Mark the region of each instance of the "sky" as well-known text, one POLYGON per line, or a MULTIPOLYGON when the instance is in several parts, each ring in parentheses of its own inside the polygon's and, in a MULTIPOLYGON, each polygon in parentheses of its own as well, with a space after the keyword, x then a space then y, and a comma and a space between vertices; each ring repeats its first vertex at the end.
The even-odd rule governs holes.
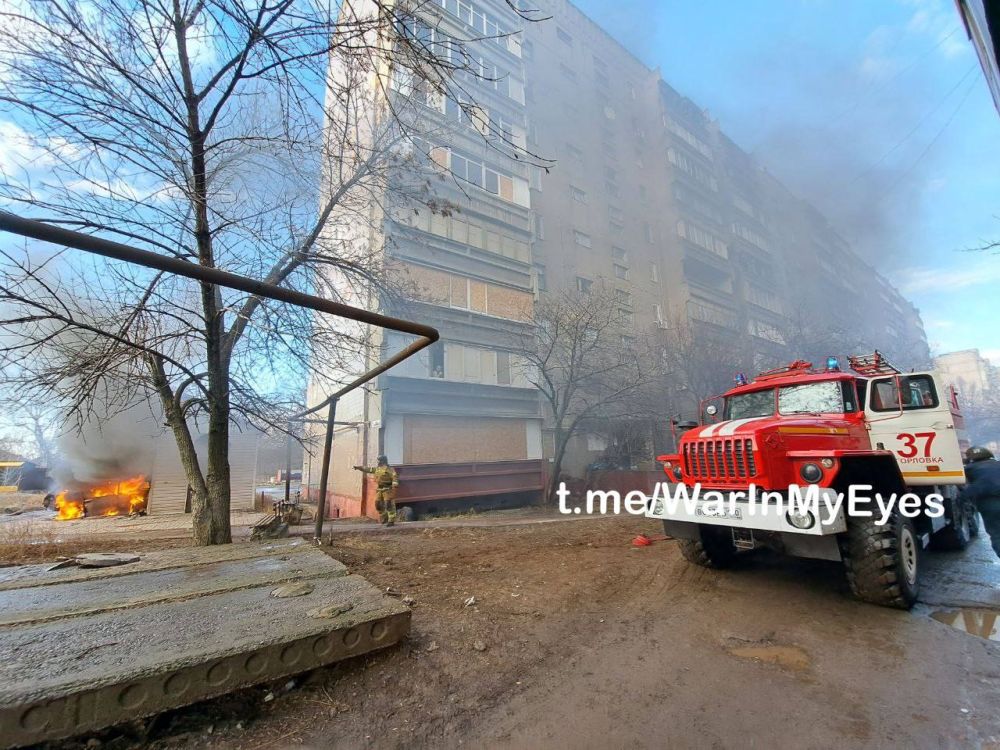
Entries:
POLYGON ((798 194, 812 202, 848 240, 920 309, 933 354, 975 347, 1000 366, 1000 254, 969 250, 1000 239, 1000 119, 953 0, 637 0, 575 0, 576 5, 651 67, 659 67, 665 81, 708 111, 723 131, 798 194))

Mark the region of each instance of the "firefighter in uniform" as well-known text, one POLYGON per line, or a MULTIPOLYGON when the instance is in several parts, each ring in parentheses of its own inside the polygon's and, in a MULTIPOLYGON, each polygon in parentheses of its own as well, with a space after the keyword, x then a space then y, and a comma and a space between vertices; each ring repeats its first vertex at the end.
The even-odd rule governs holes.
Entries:
POLYGON ((386 455, 380 455, 377 459, 377 466, 373 468, 354 466, 355 469, 374 476, 376 484, 376 509, 378 510, 381 523, 390 526, 394 524, 396 517, 395 490, 399 485, 398 472, 388 464, 386 455))
POLYGON ((976 446, 968 449, 966 454, 968 462, 965 467, 967 483, 963 493, 965 497, 975 502, 987 533, 990 537, 994 552, 1000 557, 1000 461, 995 460, 992 452, 982 447, 976 446))

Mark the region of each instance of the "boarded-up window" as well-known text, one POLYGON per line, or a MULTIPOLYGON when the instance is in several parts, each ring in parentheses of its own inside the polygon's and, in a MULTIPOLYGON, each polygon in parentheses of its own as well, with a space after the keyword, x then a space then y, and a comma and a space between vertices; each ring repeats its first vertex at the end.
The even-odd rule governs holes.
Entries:
POLYGON ((494 285, 491 285, 488 300, 488 310, 489 314, 513 320, 526 320, 530 319, 533 299, 531 293, 494 285))
POLYGON ((451 277, 451 282, 450 303, 453 308, 469 309, 469 301, 468 280, 460 277, 451 277))
POLYGON ((479 312, 487 313, 487 286, 484 282, 474 281, 470 281, 470 309, 479 312))
POLYGON ((514 188, 513 181, 510 177, 500 176, 499 181, 499 196, 505 200, 512 202, 514 201, 514 188))
POLYGON ((522 460, 527 458, 527 441, 525 420, 521 419, 499 418, 480 418, 473 420, 457 417, 407 415, 404 421, 404 464, 423 464, 484 461, 522 460))
POLYGON ((430 157, 433 162, 444 169, 448 169, 449 165, 449 154, 448 150, 442 147, 433 147, 430 151, 430 157))
POLYGON ((416 285, 418 296, 425 301, 440 304, 448 303, 450 292, 450 279, 448 274, 421 266, 408 265, 407 270, 411 280, 416 285))

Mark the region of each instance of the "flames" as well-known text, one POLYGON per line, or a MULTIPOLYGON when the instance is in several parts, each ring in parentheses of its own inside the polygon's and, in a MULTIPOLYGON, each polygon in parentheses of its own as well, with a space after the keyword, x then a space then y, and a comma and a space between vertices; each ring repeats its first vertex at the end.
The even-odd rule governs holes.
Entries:
POLYGON ((126 514, 141 513, 145 511, 150 484, 145 476, 140 475, 126 479, 115 480, 88 487, 81 491, 62 490, 55 498, 56 519, 61 520, 70 520, 84 517, 103 516, 114 516, 126 514))

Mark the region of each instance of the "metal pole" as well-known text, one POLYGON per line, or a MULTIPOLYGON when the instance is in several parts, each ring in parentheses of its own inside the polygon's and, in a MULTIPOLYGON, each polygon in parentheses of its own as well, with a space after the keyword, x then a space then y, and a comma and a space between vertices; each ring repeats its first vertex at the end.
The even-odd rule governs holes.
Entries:
POLYGON ((292 439, 293 441, 292 431, 293 427, 289 423, 286 438, 286 473, 284 485, 284 501, 287 509, 290 502, 290 494, 292 451, 292 439))
POLYGON ((317 500, 317 513, 315 525, 315 539, 317 543, 321 544, 324 519, 326 508, 326 499, 332 455, 333 439, 337 401, 336 398, 330 402, 324 444, 319 491, 319 496, 317 500))

